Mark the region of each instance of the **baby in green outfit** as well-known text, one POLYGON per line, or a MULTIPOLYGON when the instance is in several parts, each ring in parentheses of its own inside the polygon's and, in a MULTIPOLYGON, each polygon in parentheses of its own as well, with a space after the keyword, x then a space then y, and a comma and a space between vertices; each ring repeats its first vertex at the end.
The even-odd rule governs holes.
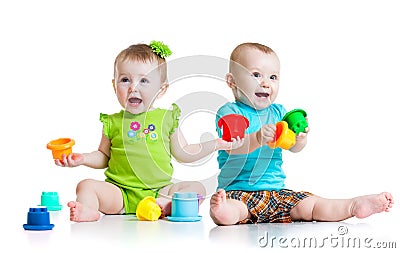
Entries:
POLYGON ((70 220, 78 222, 99 220, 102 214, 132 214, 136 212, 137 205, 145 196, 154 196, 162 210, 163 216, 168 216, 171 212, 171 197, 174 192, 185 191, 195 192, 204 196, 206 192, 204 187, 200 182, 192 181, 172 182, 173 167, 171 163, 171 155, 179 162, 190 163, 201 159, 217 150, 228 150, 235 149, 243 145, 243 140, 239 138, 228 142, 219 138, 206 142, 195 144, 188 144, 179 128, 180 109, 175 103, 170 110, 153 107, 154 100, 164 95, 168 87, 166 58, 171 52, 168 47, 162 43, 153 41, 150 45, 140 44, 132 45, 119 53, 115 60, 113 85, 118 101, 124 109, 117 113, 109 115, 100 113, 100 120, 103 124, 102 136, 98 150, 88 153, 74 153, 55 161, 56 165, 66 167, 72 167, 83 165, 97 169, 107 168, 105 172, 105 181, 86 179, 78 183, 76 191, 77 199, 68 203, 70 210, 70 220))

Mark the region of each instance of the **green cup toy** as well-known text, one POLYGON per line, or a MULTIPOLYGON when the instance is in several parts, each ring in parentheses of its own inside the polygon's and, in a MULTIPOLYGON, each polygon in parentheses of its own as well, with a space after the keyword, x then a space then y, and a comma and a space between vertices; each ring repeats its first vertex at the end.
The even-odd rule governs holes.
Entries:
POLYGON ((307 114, 304 110, 300 109, 295 109, 291 111, 287 113, 286 113, 282 120, 287 122, 288 124, 289 129, 290 129, 297 135, 301 132, 305 132, 305 128, 309 127, 308 126, 308 123, 306 119, 307 114))

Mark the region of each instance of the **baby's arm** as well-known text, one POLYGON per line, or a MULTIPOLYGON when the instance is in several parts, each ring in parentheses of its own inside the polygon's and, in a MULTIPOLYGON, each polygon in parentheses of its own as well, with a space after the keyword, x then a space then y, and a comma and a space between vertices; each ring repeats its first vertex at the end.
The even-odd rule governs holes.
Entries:
MULTIPOLYGON (((227 151, 231 154, 244 154, 253 152, 256 149, 263 145, 267 145, 268 142, 274 141, 276 128, 276 125, 270 124, 262 126, 260 130, 251 134, 246 134, 243 146, 235 150, 227 151)), ((289 150, 295 153, 299 152, 306 146, 307 142, 307 135, 309 131, 309 128, 305 128, 305 133, 301 132, 296 138, 296 144, 289 150)))
POLYGON ((262 126, 259 131, 251 133, 252 134, 246 134, 244 139, 244 143, 241 147, 234 150, 227 151, 228 153, 233 154, 247 154, 252 152, 263 145, 267 145, 267 143, 273 141, 274 139, 275 134, 276 126, 272 124, 265 124, 267 125, 262 126))
POLYGON ((205 142, 194 144, 188 144, 182 132, 178 128, 171 136, 171 152, 174 157, 180 162, 185 163, 189 163, 197 161, 209 155, 217 150, 228 150, 237 148, 243 145, 244 139, 237 138, 232 140, 232 142, 228 142, 218 138, 216 139, 205 142))
POLYGON ((100 169, 107 168, 110 154, 110 149, 111 143, 109 139, 102 133, 102 138, 98 150, 88 153, 72 153, 67 156, 63 155, 63 160, 55 160, 55 164, 59 166, 66 167, 74 167, 78 166, 83 165, 87 166, 91 168, 100 169))

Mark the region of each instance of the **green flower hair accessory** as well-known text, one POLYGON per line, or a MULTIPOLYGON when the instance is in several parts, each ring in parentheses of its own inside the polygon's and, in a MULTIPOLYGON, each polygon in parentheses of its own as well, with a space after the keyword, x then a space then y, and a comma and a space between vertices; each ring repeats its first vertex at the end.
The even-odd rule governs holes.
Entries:
POLYGON ((153 41, 155 40, 151 41, 149 45, 155 54, 156 54, 160 57, 166 59, 164 58, 169 57, 172 53, 168 46, 163 43, 159 41, 153 41))

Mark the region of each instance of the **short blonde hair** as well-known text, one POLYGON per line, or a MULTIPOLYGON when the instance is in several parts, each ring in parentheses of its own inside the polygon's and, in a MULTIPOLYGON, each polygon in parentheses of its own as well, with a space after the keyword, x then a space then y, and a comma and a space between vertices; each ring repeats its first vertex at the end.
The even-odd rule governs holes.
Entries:
POLYGON ((230 56, 230 70, 231 72, 232 62, 238 63, 238 60, 240 56, 240 53, 244 51, 244 49, 246 49, 250 48, 258 50, 266 54, 275 54, 275 52, 269 47, 259 43, 247 42, 245 43, 243 43, 235 47, 230 56))
POLYGON ((167 79, 167 68, 166 59, 162 58, 155 53, 154 53, 152 49, 149 45, 145 44, 134 44, 123 50, 118 54, 115 60, 114 65, 114 75, 115 77, 116 66, 118 62, 131 61, 137 61, 145 63, 157 61, 158 65, 158 69, 161 75, 161 81, 166 83, 167 79))

